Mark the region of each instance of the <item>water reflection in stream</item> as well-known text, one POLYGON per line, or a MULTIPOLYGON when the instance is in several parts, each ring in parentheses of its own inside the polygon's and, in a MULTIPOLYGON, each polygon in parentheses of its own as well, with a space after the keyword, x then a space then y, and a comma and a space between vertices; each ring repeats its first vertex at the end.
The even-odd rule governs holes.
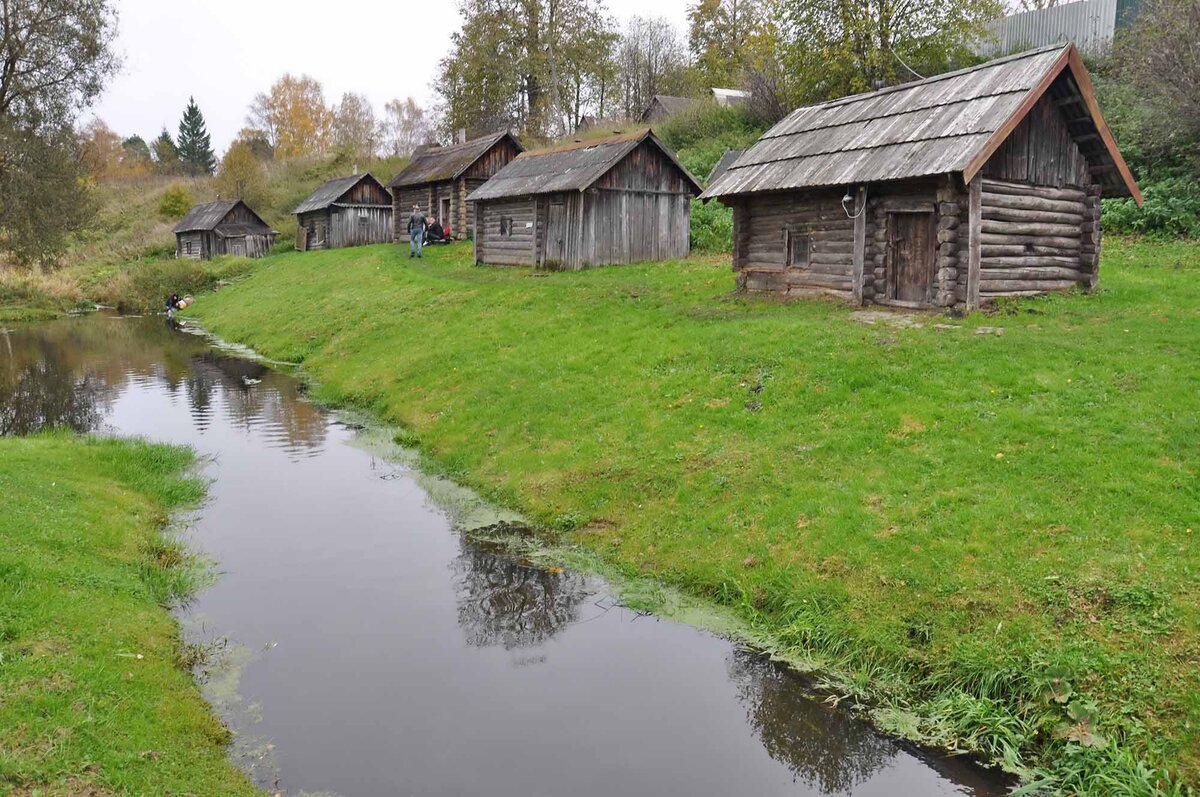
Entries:
POLYGON ((304 401, 301 384, 287 375, 213 349, 201 338, 168 329, 160 320, 91 316, 0 333, 0 433, 19 434, 54 425, 192 444, 208 461, 212 495, 191 532, 195 544, 218 562, 222 577, 182 617, 191 635, 230 642, 205 691, 237 735, 236 754, 259 784, 293 794, 322 792, 346 795, 591 795, 998 794, 1003 788, 966 762, 914 752, 810 697, 799 680, 761 658, 697 629, 640 615, 618 606, 602 582, 578 573, 531 566, 456 534, 446 509, 430 498, 428 481, 373 454, 353 429, 304 401))

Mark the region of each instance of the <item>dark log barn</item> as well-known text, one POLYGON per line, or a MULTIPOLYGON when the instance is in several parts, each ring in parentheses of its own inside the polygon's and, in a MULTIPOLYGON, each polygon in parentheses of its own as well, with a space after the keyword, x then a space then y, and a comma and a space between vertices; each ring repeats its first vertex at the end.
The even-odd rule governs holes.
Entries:
POLYGON ((522 152, 523 148, 514 136, 505 131, 446 147, 431 147, 414 155, 410 162, 389 184, 393 199, 394 231, 396 241, 407 240, 406 222, 414 205, 418 205, 431 221, 435 218, 451 229, 453 238, 461 240, 474 235, 474 211, 467 197, 522 152))
POLYGON ((579 270, 590 266, 683 258, 690 250, 690 202, 703 189, 667 147, 648 129, 603 139, 582 141, 522 154, 471 195, 476 215, 475 262, 502 265, 526 265, 549 269, 579 270))
POLYGON ((386 188, 368 172, 327 181, 295 209, 298 221, 296 250, 303 251, 338 248, 392 242, 391 198, 386 188))
POLYGON ((176 239, 176 257, 191 259, 208 259, 221 254, 247 257, 261 257, 268 254, 278 234, 242 200, 219 200, 194 206, 174 228, 176 239))
POLYGON ((917 308, 958 306, 970 309, 1002 296, 1024 296, 1097 283, 1100 246, 1100 197, 1131 196, 1140 204, 1141 195, 1096 102, 1088 74, 1074 46, 1034 50, 921 81, 796 110, 768 132, 711 184, 703 198, 716 198, 734 209, 733 265, 740 288, 804 295, 826 292, 853 301, 917 308))

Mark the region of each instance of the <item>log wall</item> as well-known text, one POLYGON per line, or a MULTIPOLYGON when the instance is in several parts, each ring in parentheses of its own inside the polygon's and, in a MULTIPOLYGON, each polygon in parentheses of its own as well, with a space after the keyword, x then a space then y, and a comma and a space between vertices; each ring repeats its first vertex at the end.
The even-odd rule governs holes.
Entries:
POLYGON ((535 266, 538 255, 536 248, 538 218, 536 198, 520 198, 481 202, 477 212, 479 228, 476 237, 476 262, 497 265, 516 265, 535 266), (511 229, 506 223, 511 218, 511 229))
POLYGON ((732 202, 734 213, 734 269, 738 288, 757 291, 770 291, 793 295, 828 293, 850 300, 852 296, 854 221, 848 217, 841 204, 842 190, 826 190, 809 192, 786 192, 748 196, 732 202), (808 236, 810 243, 808 262, 804 267, 787 266, 787 244, 790 236, 808 236))
POLYGON ((984 179, 982 186, 980 241, 980 301, 1003 296, 1020 296, 1065 289, 1079 285, 1090 287, 1096 283, 1099 249, 1099 186, 1055 188, 988 179, 984 179))
POLYGON ((177 242, 176 253, 176 258, 193 259, 198 260, 206 257, 203 251, 203 233, 199 231, 176 233, 177 242))

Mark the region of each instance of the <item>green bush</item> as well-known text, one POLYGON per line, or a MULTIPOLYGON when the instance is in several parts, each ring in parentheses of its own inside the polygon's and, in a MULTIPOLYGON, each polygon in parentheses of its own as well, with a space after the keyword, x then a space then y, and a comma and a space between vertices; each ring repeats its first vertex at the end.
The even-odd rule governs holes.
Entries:
POLYGON ((728 108, 709 103, 702 103, 693 110, 677 114, 655 129, 656 134, 669 146, 675 150, 681 161, 698 179, 704 180, 727 149, 745 149, 754 144, 766 129, 755 121, 745 110, 736 107, 728 108))
POLYGON ((165 189, 159 204, 159 212, 165 219, 181 219, 195 203, 194 197, 182 184, 174 183, 165 189))
POLYGON ((691 211, 691 228, 692 250, 702 252, 731 252, 732 230, 732 209, 712 200, 707 203, 693 200, 691 211))
POLYGON ((1183 177, 1173 177, 1142 185, 1144 204, 1140 209, 1131 198, 1103 200, 1102 205, 1102 223, 1105 231, 1129 234, 1143 234, 1155 237, 1170 238, 1200 238, 1200 188, 1194 180, 1183 177))

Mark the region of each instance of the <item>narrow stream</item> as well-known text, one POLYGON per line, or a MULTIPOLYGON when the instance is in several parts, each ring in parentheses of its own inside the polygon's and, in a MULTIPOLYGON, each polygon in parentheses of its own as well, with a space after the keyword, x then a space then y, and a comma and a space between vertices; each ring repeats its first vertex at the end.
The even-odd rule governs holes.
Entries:
POLYGON ((296 378, 213 348, 201 337, 172 330, 161 319, 90 316, 0 332, 0 434, 23 434, 52 425, 190 444, 206 459, 211 495, 189 531, 189 542, 217 562, 220 576, 181 616, 187 637, 211 644, 216 665, 203 683, 207 696, 236 735, 234 754, 259 785, 291 795, 520 795, 994 795, 1006 791, 997 778, 965 761, 915 750, 812 698, 796 677, 712 634, 621 608, 601 581, 578 573, 532 566, 470 542, 457 532, 456 518, 481 509, 441 495, 434 481, 380 456, 367 435, 307 402, 296 378))

